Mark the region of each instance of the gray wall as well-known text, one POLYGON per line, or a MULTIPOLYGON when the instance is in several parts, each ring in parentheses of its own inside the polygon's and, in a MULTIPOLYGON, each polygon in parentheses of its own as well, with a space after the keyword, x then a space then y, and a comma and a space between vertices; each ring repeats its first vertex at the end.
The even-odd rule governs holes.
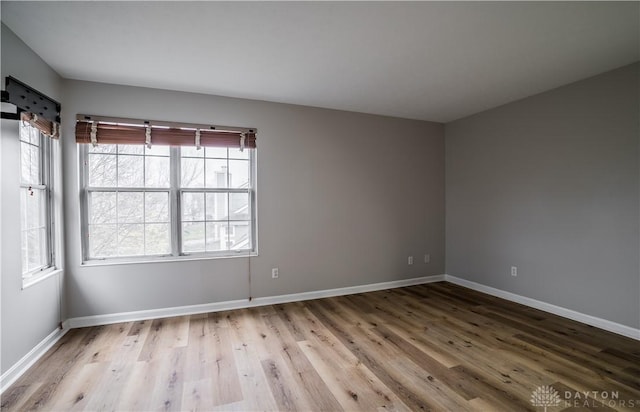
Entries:
MULTIPOLYGON (((62 316, 60 312, 61 288, 61 274, 44 280, 22 291, 20 212, 19 187, 20 183, 18 121, 2 120, 0 144, 0 176, 1 180, 0 199, 1 208, 0 215, 1 246, 0 250, 1 286, 1 373, 6 371, 48 335, 55 330, 62 316)), ((2 23, 1 30, 1 78, 4 89, 4 77, 11 75, 53 98, 59 100, 61 96, 61 78, 2 23)))
POLYGON ((446 269, 448 274, 637 328, 640 324, 639 228, 639 65, 635 64, 450 123, 446 125, 446 269), (518 277, 512 277, 509 270, 512 265, 518 267, 518 277))
POLYGON ((66 160, 65 169, 68 315, 76 317, 241 299, 248 298, 248 258, 237 258, 108 266, 81 266, 77 149, 73 135, 75 114, 89 114, 256 127, 258 131, 258 228, 259 256, 251 259, 254 298, 374 283, 444 273, 444 127, 440 124, 264 102, 78 81, 65 81, 63 138, 66 160), (280 279, 271 280, 271 267, 280 267, 280 279), (422 255, 431 253, 431 263, 424 265, 422 255), (415 265, 407 266, 408 255, 415 255, 415 265))

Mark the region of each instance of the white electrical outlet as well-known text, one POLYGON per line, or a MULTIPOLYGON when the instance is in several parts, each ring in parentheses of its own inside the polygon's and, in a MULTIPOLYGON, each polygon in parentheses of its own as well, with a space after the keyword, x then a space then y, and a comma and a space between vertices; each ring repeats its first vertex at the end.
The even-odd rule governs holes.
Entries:
POLYGON ((279 277, 279 269, 277 268, 272 268, 272 278, 275 279, 279 277))
POLYGON ((511 276, 517 276, 517 267, 513 266, 511 268, 511 276))
POLYGON ((425 254, 424 257, 424 263, 430 263, 430 254, 425 254))
POLYGON ((409 256, 408 259, 408 265, 413 265, 413 256, 409 256))

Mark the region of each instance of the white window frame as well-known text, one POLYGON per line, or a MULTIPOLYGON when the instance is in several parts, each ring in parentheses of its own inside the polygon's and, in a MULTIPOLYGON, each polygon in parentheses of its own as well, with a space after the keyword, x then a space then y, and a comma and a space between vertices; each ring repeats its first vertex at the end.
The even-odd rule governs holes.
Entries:
MULTIPOLYGON (((46 260, 42 266, 26 271, 22 267, 22 284, 24 288, 36 283, 51 274, 56 270, 56 250, 54 218, 54 200, 53 193, 54 181, 53 183, 54 170, 53 151, 51 139, 38 130, 39 142, 38 149, 39 153, 40 184, 35 184, 22 181, 22 144, 25 143, 31 145, 31 143, 22 140, 20 128, 27 127, 37 130, 28 124, 20 121, 18 133, 19 137, 20 153, 20 190, 32 188, 32 189, 41 190, 44 200, 43 204, 45 209, 43 213, 45 220, 45 252, 46 260)), ((22 244, 22 238, 26 229, 22 227, 22 220, 21 223, 21 246, 22 244)), ((24 206, 21 201, 21 207, 26 207, 24 206)))
POLYGON ((89 178, 88 156, 90 148, 89 144, 78 144, 81 216, 82 256, 82 265, 118 264, 125 263, 139 263, 163 261, 190 260, 254 256, 258 256, 257 223, 257 194, 256 185, 257 177, 256 170, 257 157, 256 148, 248 149, 250 170, 249 175, 250 181, 249 188, 245 189, 221 188, 187 188, 181 187, 181 156, 180 147, 170 146, 170 188, 124 188, 120 187, 106 188, 96 188, 88 186, 89 178), (117 192, 131 191, 140 192, 169 192, 170 238, 171 250, 170 254, 103 257, 93 257, 89 255, 89 193, 98 191, 117 192), (182 252, 182 215, 180 206, 182 197, 184 192, 225 193, 249 193, 249 199, 251 211, 250 227, 251 249, 200 252, 182 252))

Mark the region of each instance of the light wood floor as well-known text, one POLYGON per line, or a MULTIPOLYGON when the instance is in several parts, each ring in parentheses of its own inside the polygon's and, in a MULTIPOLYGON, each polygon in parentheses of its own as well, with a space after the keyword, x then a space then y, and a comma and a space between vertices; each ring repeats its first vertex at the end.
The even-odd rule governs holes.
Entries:
POLYGON ((119 324, 71 330, 2 396, 2 410, 140 410, 294 410, 309 411, 478 410, 491 411, 544 410, 531 404, 533 390, 550 384, 561 396, 561 404, 548 410, 640 410, 640 342, 444 282, 377 292, 257 308, 119 324), (575 391, 591 392, 569 402, 565 397, 575 398, 575 391))

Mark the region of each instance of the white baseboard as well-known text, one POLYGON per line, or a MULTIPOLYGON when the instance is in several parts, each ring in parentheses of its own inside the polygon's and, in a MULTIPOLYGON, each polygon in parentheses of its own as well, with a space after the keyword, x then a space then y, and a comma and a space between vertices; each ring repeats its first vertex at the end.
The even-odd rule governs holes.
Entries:
POLYGON ((65 321, 69 328, 76 328, 143 320, 215 312, 236 309, 247 308, 330 297, 375 291, 442 281, 446 280, 444 275, 429 276, 356 286, 298 293, 267 297, 256 298, 250 301, 246 299, 220 302, 185 306, 156 309, 72 318, 65 321))
POLYGON ((640 340, 640 330, 624 325, 505 291, 449 275, 435 275, 430 276, 349 287, 257 298, 250 301, 246 299, 204 304, 102 315, 71 318, 63 322, 63 329, 56 329, 0 377, 0 394, 13 383, 49 349, 70 329, 75 328, 160 318, 213 312, 270 305, 360 293, 396 288, 442 281, 446 281, 484 293, 535 308, 612 332, 635 339, 640 340))
POLYGON ((570 319, 605 330, 628 337, 633 339, 640 340, 640 330, 624 325, 604 319, 585 314, 541 301, 498 289, 449 275, 444 275, 445 280, 451 283, 501 298, 547 312, 570 319))
POLYGON ((65 335, 69 328, 64 328, 62 329, 57 329, 52 332, 30 351, 17 362, 13 366, 0 376, 0 395, 19 378, 24 373, 57 342, 65 335))

